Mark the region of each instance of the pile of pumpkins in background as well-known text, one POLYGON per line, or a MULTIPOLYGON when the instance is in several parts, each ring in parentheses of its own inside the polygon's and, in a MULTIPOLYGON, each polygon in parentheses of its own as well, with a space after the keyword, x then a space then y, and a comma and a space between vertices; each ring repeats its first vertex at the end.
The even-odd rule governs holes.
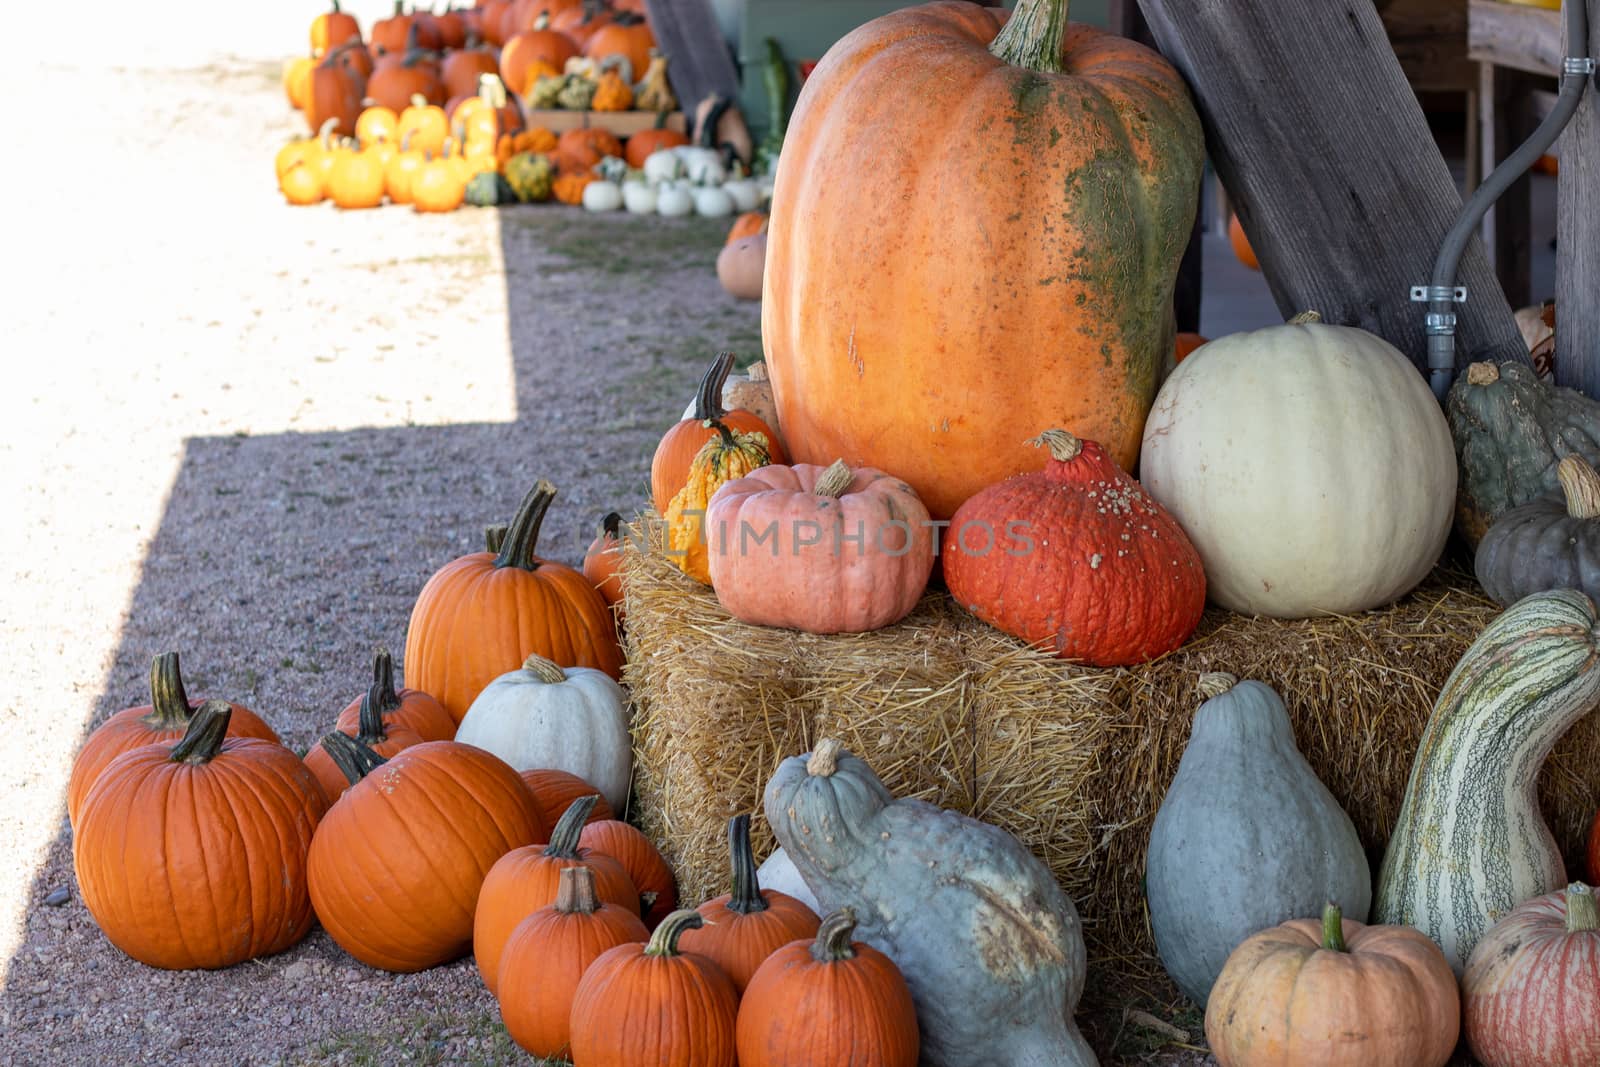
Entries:
MULTIPOLYGON (((290 103, 304 114, 310 135, 285 144, 274 161, 278 185, 289 204, 308 205, 329 201, 346 210, 410 203, 418 212, 449 212, 465 204, 484 206, 554 200, 596 211, 626 210, 638 214, 725 216, 755 209, 770 195, 770 180, 749 175, 750 154, 691 142, 689 135, 666 124, 666 115, 679 107, 667 80, 667 59, 658 52, 641 6, 567 0, 485 0, 480 6, 437 13, 401 10, 374 25, 366 41, 355 18, 335 8, 312 21, 310 55, 287 63, 283 83, 290 103), (600 111, 642 110, 657 114, 657 125, 622 139, 598 125, 556 133, 525 120, 535 110, 561 107, 600 111)), ((715 123, 708 123, 702 141, 715 138, 715 123)))

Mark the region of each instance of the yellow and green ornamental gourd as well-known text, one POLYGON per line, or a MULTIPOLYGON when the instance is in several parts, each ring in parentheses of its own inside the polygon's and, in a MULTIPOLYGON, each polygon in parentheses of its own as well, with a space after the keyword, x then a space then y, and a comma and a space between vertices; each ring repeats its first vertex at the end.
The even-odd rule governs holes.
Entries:
POLYGON ((555 168, 545 155, 531 152, 521 152, 507 160, 504 171, 506 179, 517 199, 522 202, 546 202, 552 197, 555 168))
POLYGON ((671 500, 665 514, 667 551, 674 564, 690 576, 707 585, 711 584, 704 533, 704 518, 709 502, 720 487, 770 463, 769 443, 764 433, 732 430, 719 421, 712 420, 712 425, 718 434, 703 445, 692 461, 686 483, 671 500))

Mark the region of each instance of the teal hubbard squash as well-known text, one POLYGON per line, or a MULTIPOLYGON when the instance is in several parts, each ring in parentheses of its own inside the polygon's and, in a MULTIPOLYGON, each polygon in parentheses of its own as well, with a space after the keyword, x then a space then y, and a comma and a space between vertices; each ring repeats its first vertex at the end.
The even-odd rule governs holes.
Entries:
POLYGON ((1206 699, 1195 716, 1190 740, 1153 824, 1146 859, 1146 887, 1151 927, 1162 963, 1183 992, 1203 1008, 1232 950, 1254 932, 1315 912, 1329 896, 1345 902, 1352 920, 1366 921, 1372 893, 1369 863, 1352 821, 1298 751, 1285 705, 1269 686, 1220 673, 1202 674, 1198 688, 1206 699))
POLYGON ((1600 918, 1593 889, 1578 881, 1559 891, 1523 902, 1489 931, 1473 951, 1462 979, 1465 1033, 1475 1058, 1486 1067, 1591 1067, 1600 1063, 1600 918))
POLYGON ((859 940, 885 953, 902 972, 916 1007, 923 1065, 938 1067, 1002 1064, 1012 1067, 1090 1067, 1097 1061, 1072 1019, 1085 979, 1086 953, 1076 908, 1041 862, 1011 835, 993 826, 919 800, 894 798, 866 763, 852 755, 835 739, 822 739, 812 753, 783 760, 765 788, 763 809, 778 841, 827 913, 848 905, 856 911, 859 940))
POLYGON ((1107 456, 1102 446, 1059 429, 1046 431, 1033 441, 1049 450, 1044 471, 1016 475, 983 490, 961 505, 951 522, 941 556, 945 581, 955 601, 998 629, 1067 658, 1095 666, 1135 665, 1172 651, 1190 636, 1204 612, 1207 585, 1200 557, 1177 521, 1107 456))
POLYGON ((1173 289, 1197 205, 1204 151, 1201 126, 1181 76, 1157 53, 1122 37, 1069 21, 1067 0, 1021 0, 1011 14, 969 3, 937 2, 896 10, 862 25, 832 46, 807 79, 786 133, 770 214, 762 310, 764 348, 785 440, 796 462, 875 467, 908 481, 936 518, 947 518, 976 491, 1037 465, 1023 438, 1039 426, 1062 425, 1101 443, 1124 470, 1136 464, 1142 426, 1174 347, 1173 289))
POLYGON ((1484 932, 1520 903, 1568 884, 1563 858, 1540 812, 1536 792, 1539 771, 1558 739, 1600 701, 1600 637, 1595 604, 1582 592, 1562 589, 1522 599, 1491 622, 1458 663, 1438 697, 1414 759, 1402 805, 1379 874, 1373 913, 1384 923, 1413 925, 1439 944, 1458 975, 1484 932))

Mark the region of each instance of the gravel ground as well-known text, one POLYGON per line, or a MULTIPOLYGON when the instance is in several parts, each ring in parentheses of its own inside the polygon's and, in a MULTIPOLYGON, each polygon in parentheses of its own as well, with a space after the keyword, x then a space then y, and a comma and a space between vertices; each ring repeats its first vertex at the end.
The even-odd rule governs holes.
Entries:
MULTIPOLYGON (((703 362, 720 346, 752 359, 759 349, 758 312, 721 294, 710 270, 722 225, 587 217, 556 208, 523 208, 428 217, 397 209, 352 214, 284 207, 271 181, 270 155, 298 126, 281 102, 276 61, 230 58, 131 69, 84 57, 26 67, 28 100, 17 144, 63 143, 53 124, 72 115, 74 167, 36 168, 29 195, 13 196, 4 294, 10 383, 0 401, 0 487, 8 504, 0 534, 13 571, 0 596, 0 967, 0 1063, 526 1063, 508 1041, 469 961, 406 977, 357 966, 318 931, 291 952, 217 973, 151 971, 124 958, 103 939, 76 897, 63 795, 71 758, 87 728, 115 710, 144 701, 151 656, 180 649, 191 695, 231 697, 255 708, 301 751, 365 685, 371 647, 386 642, 399 657, 411 601, 428 574, 452 557, 478 548, 484 524, 504 520, 537 476, 562 489, 544 538, 545 555, 575 562, 599 513, 644 500, 649 454, 661 430, 681 411, 703 362)), ((1144 1063, 1151 1043, 1109 1007, 1093 1021, 1099 1040, 1144 1063)))

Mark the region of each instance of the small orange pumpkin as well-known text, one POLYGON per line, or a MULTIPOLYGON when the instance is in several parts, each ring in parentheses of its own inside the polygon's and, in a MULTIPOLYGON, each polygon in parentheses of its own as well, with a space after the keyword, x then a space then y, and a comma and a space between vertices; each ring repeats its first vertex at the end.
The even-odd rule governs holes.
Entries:
POLYGON ((398 115, 392 109, 379 105, 374 105, 363 110, 358 118, 355 129, 355 136, 363 148, 369 148, 378 141, 398 141, 398 115))
POLYGON ((1259 271, 1260 265, 1247 236, 1237 215, 1232 215, 1229 222, 1228 233, 1231 247, 1239 261, 1249 269, 1259 271))
POLYGON ((363 87, 359 85, 355 73, 341 61, 343 50, 351 46, 347 44, 330 51, 311 73, 304 111, 309 126, 315 130, 322 130, 329 119, 335 120, 332 132, 343 135, 353 134, 361 110, 363 87))
POLYGON ((410 146, 414 136, 409 132, 403 135, 399 151, 385 165, 385 190, 389 200, 395 204, 411 204, 411 188, 416 175, 428 159, 427 153, 410 146))
POLYGON ((442 105, 446 98, 443 85, 428 53, 414 49, 398 62, 379 68, 368 81, 365 95, 378 104, 399 112, 420 96, 432 105, 442 105))
POLYGON ((324 186, 323 177, 313 162, 305 159, 300 159, 292 163, 290 167, 279 176, 280 188, 289 204, 300 206, 310 206, 321 202, 324 198, 324 186))
POLYGON ((614 819, 590 820, 580 833, 580 846, 615 859, 623 866, 640 895, 641 912, 647 926, 652 929, 669 914, 677 909, 677 887, 674 874, 656 847, 643 832, 628 823, 614 819))
POLYGON ((315 58, 308 57, 295 57, 285 62, 283 77, 283 85, 289 103, 297 110, 303 110, 309 97, 311 75, 316 66, 315 58))
POLYGON ((312 57, 320 57, 330 50, 352 39, 359 41, 362 35, 356 17, 341 11, 339 0, 331 0, 331 10, 316 16, 311 24, 309 34, 312 57))
POLYGON ((577 1064, 612 1065, 671 1065, 675 1067, 736 1067, 735 1036, 738 994, 727 974, 708 958, 679 949, 679 938, 687 931, 699 929, 704 922, 700 914, 690 909, 672 913, 655 929, 648 944, 628 943, 602 953, 587 970, 575 992, 570 1020, 572 1059, 577 1064))
POLYGON ((605 157, 621 157, 623 153, 620 141, 608 131, 595 127, 587 127, 569 130, 559 136, 556 148, 556 161, 559 169, 566 173, 586 174, 605 157))
POLYGON ((784 893, 760 888, 749 836, 749 814, 740 814, 729 821, 729 849, 732 871, 732 892, 701 904, 698 910, 706 925, 685 932, 679 942, 684 952, 698 953, 712 959, 727 973, 741 994, 759 968, 773 952, 793 941, 816 937, 820 924, 819 917, 806 904, 784 893))
POLYGON ((650 932, 633 911, 597 899, 593 868, 578 866, 561 869, 555 903, 535 911, 519 923, 507 941, 498 966, 497 983, 501 1015, 509 1035, 521 1047, 536 1057, 560 1058, 570 1044, 570 1017, 572 1000, 585 970, 604 952, 623 943, 647 941, 650 932))
POLYGON ((584 0, 580 6, 568 7, 551 14, 550 28, 561 32, 573 40, 580 50, 584 48, 595 32, 613 21, 613 13, 604 6, 604 0, 584 0))
POLYGON ((755 414, 744 409, 724 410, 721 400, 723 387, 735 361, 732 352, 718 352, 709 366, 697 389, 693 417, 679 421, 664 435, 653 456, 651 470, 652 501, 660 514, 665 514, 673 498, 686 484, 691 464, 706 442, 718 436, 714 424, 720 424, 731 430, 763 434, 771 463, 786 464, 790 461, 772 429, 755 414))
POLYGON ((383 204, 385 183, 384 164, 376 153, 350 151, 342 153, 336 158, 328 178, 328 196, 339 207, 346 210, 375 208, 383 204))
POLYGON ((731 227, 725 241, 725 245, 730 245, 741 239, 754 236, 766 232, 769 220, 768 214, 763 211, 750 211, 738 216, 731 227))
POLYGON ((410 138, 410 146, 415 151, 436 155, 442 151, 445 140, 449 134, 449 124, 443 110, 419 94, 410 98, 409 105, 400 112, 396 124, 396 136, 400 139, 410 138))
POLYGON ((661 127, 642 131, 629 137, 626 143, 624 157, 630 168, 638 169, 642 168, 646 159, 655 151, 688 145, 691 141, 686 134, 677 130, 661 127))
POLYGON ((585 188, 594 181, 598 180, 595 175, 569 172, 557 174, 552 187, 555 199, 563 204, 574 205, 581 205, 585 188))
POLYGON ((416 174, 411 185, 411 198, 414 209, 420 213, 446 213, 456 210, 464 202, 466 179, 452 159, 440 157, 423 164, 416 174))
POLYGON ((583 561, 583 573, 596 587, 609 606, 621 616, 622 592, 620 564, 621 560, 620 525, 622 520, 620 514, 612 512, 603 517, 599 532, 586 551, 583 561))
POLYGON ((379 647, 374 651, 372 684, 366 692, 344 708, 337 718, 335 729, 350 736, 356 736, 364 707, 370 698, 375 705, 385 727, 415 732, 424 741, 452 740, 455 733, 455 723, 443 706, 428 693, 412 688, 396 688, 392 655, 387 648, 379 647))
POLYGON ((1176 335, 1175 348, 1175 363, 1180 363, 1199 347, 1207 343, 1209 339, 1197 333, 1189 332, 1181 332, 1176 335))
POLYGON ((567 61, 578 55, 578 49, 572 40, 563 34, 548 28, 548 18, 543 18, 538 26, 518 33, 508 39, 502 48, 499 61, 501 76, 508 88, 519 95, 525 95, 534 83, 533 64, 540 64, 558 73, 563 70, 567 61))
POLYGON ((600 76, 591 106, 594 111, 627 111, 633 106, 634 96, 632 88, 614 68, 606 71, 600 76))
POLYGON ((646 20, 628 12, 621 12, 609 23, 596 30, 589 38, 582 53, 602 65, 609 57, 618 56, 625 58, 629 64, 629 78, 642 79, 649 65, 651 52, 656 46, 656 40, 646 20))
POLYGON ((552 903, 557 897, 561 871, 574 866, 588 866, 594 873, 597 897, 638 916, 640 905, 639 892, 618 860, 580 846, 581 831, 594 799, 593 795, 574 804, 558 821, 547 845, 532 844, 505 852, 484 878, 474 914, 472 937, 474 956, 481 976, 491 993, 497 990, 501 955, 512 932, 527 915, 552 903))
POLYGON ((616 819, 615 811, 591 783, 572 773, 554 768, 533 768, 519 772, 524 782, 538 801, 547 821, 553 824, 561 818, 578 799, 594 796, 594 804, 586 818, 588 822, 616 819))

